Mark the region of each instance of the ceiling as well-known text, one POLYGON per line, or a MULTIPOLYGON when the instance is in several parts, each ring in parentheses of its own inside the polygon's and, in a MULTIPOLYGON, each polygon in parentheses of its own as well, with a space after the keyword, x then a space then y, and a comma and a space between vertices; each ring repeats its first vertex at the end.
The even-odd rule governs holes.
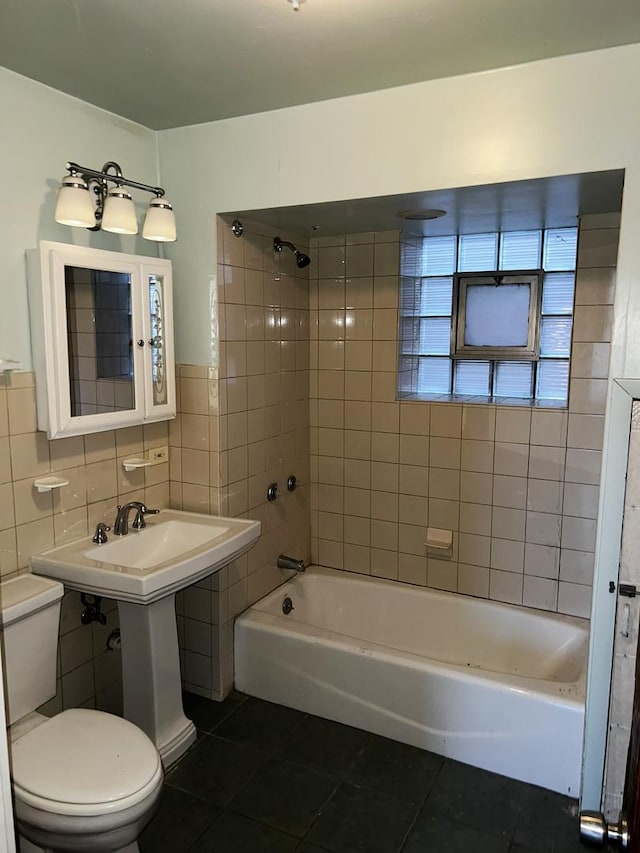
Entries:
POLYGON ((578 52, 640 42, 639 0, 370 0, 304 0, 298 13, 284 0, 0 0, 0 65, 155 129, 181 126, 578 52))
POLYGON ((274 237, 277 231, 284 230, 309 237, 398 229, 410 234, 443 235, 575 226, 579 215, 617 212, 621 211, 624 171, 609 171, 479 186, 299 206, 228 212, 225 217, 253 220, 274 228, 274 237), (445 217, 425 222, 408 221, 398 217, 398 210, 437 209, 445 211, 445 217))

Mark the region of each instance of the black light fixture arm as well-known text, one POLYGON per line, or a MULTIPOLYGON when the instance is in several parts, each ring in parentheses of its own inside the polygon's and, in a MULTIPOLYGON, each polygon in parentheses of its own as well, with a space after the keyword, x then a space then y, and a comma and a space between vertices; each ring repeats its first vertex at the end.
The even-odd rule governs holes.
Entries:
POLYGON ((71 174, 82 174, 85 178, 100 181, 105 188, 107 180, 121 186, 126 186, 142 190, 154 194, 158 197, 163 197, 166 191, 161 187, 153 186, 132 180, 123 176, 121 168, 115 161, 109 161, 103 165, 101 172, 72 162, 67 162, 66 167, 71 174), (114 174, 109 173, 112 169, 114 174))

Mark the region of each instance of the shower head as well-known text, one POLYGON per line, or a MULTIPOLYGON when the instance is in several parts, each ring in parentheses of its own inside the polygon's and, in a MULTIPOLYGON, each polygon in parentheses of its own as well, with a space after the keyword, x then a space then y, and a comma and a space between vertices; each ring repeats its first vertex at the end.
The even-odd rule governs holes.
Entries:
POLYGON ((290 242, 281 240, 279 237, 275 237, 273 241, 273 247, 276 252, 281 252, 285 246, 291 250, 295 255, 297 267, 302 269, 311 263, 310 257, 300 251, 290 242))

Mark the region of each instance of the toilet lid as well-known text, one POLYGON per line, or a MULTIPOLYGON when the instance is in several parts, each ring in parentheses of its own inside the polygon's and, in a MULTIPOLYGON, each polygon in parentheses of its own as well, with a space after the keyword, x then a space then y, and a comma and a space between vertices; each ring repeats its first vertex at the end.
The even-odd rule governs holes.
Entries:
POLYGON ((60 803, 81 805, 113 803, 128 798, 149 784, 159 771, 160 757, 152 741, 135 725, 117 716, 93 710, 73 709, 63 712, 48 720, 18 739, 12 746, 12 774, 15 786, 36 797, 60 803))

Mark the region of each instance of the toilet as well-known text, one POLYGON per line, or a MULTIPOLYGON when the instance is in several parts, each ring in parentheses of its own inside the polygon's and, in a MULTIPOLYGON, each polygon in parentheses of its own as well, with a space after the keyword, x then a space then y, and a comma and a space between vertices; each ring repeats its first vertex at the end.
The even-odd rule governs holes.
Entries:
POLYGON ((137 727, 120 717, 94 710, 70 709, 48 718, 36 713, 35 709, 55 695, 58 630, 63 585, 47 578, 28 574, 0 583, 0 626, 3 654, 9 747, 15 818, 19 835, 21 853, 48 853, 55 851, 134 853, 139 850, 136 839, 154 814, 162 787, 163 775, 160 757, 152 741, 137 727))

